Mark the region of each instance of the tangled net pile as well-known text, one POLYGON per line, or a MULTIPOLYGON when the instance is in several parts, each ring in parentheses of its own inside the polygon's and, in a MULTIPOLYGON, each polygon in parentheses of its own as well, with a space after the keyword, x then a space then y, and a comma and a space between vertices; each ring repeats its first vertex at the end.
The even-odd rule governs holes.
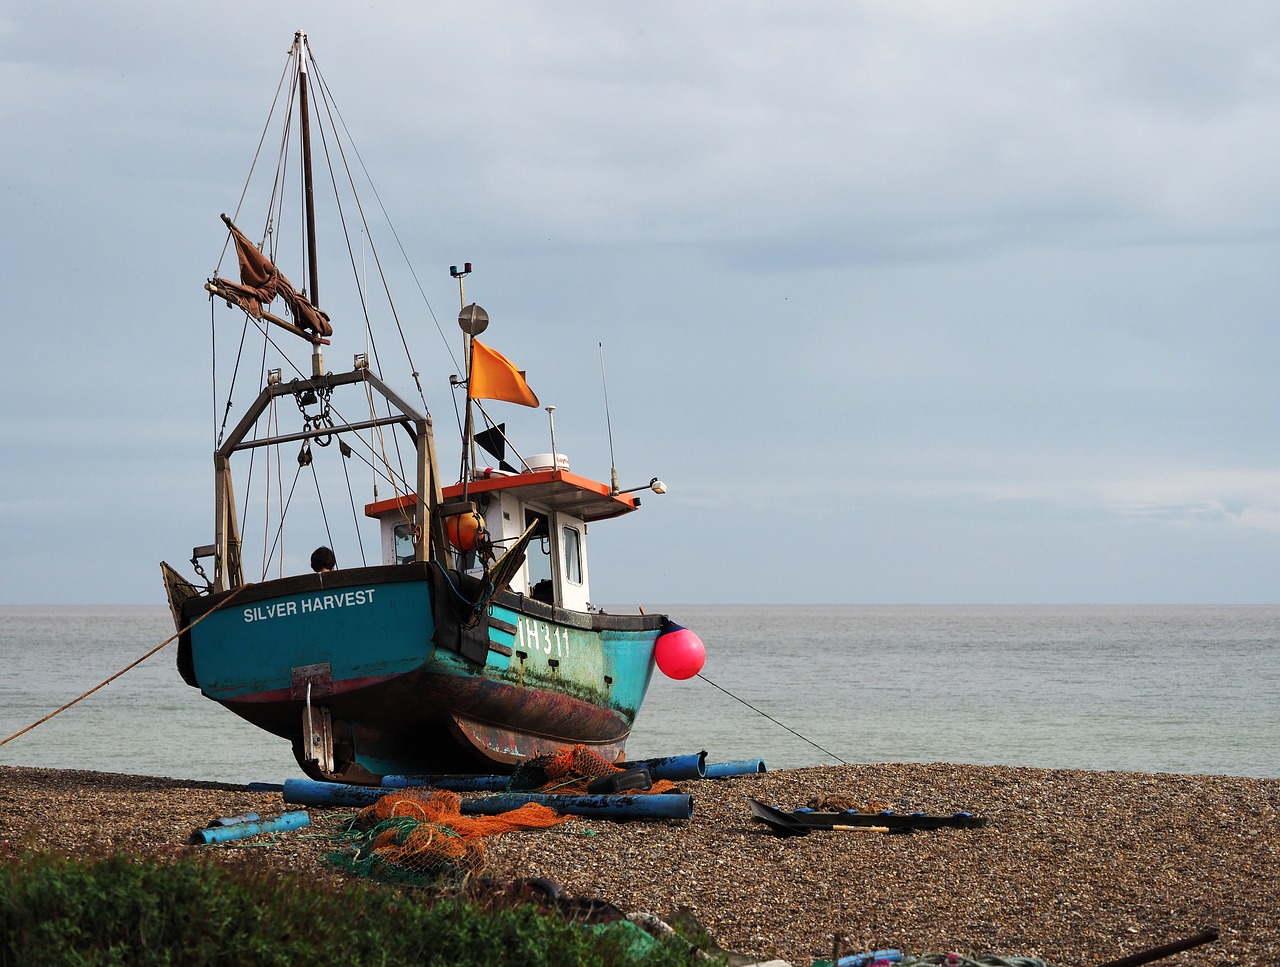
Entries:
MULTIPOLYGON (((593 780, 626 771, 609 762, 585 746, 577 745, 572 748, 528 760, 517 768, 508 784, 510 791, 535 791, 546 793, 583 794, 593 780)), ((643 794, 665 793, 675 788, 675 784, 668 780, 655 780, 649 789, 634 791, 643 794)))
POLYGON ((390 793, 359 812, 352 825, 356 838, 350 850, 329 855, 330 862, 352 874, 417 885, 460 886, 484 868, 484 837, 515 830, 545 829, 568 821, 548 807, 533 802, 504 813, 490 816, 463 816, 459 795, 449 791, 420 788, 390 793))
MULTIPOLYGON (((383 796, 357 814, 351 826, 351 845, 347 851, 329 854, 328 861, 350 874, 417 885, 460 887, 485 868, 483 838, 503 832, 549 828, 569 820, 544 804, 530 803, 497 815, 462 815, 460 797, 454 792, 426 787, 413 787, 383 796)), ((566 794, 585 793, 592 780, 625 771, 581 745, 531 760, 520 766, 508 785, 508 790, 566 794)), ((675 788, 671 781, 659 780, 639 792, 660 793, 675 788)))

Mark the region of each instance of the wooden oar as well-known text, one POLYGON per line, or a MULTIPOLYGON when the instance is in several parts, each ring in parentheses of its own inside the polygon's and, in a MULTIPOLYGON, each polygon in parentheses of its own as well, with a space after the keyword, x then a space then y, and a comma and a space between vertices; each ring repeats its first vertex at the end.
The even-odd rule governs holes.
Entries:
POLYGON ((754 819, 766 823, 777 836, 803 836, 815 830, 890 834, 888 833, 907 834, 915 831, 910 828, 892 829, 886 826, 848 825, 803 822, 782 811, 761 802, 753 798, 750 802, 750 809, 754 819))

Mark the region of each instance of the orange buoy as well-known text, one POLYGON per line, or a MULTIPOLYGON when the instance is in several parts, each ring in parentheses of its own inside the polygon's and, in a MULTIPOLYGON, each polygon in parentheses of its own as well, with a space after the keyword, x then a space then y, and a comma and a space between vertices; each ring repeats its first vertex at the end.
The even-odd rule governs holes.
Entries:
POLYGON ((475 549, 479 535, 484 531, 484 521, 480 514, 475 511, 448 517, 446 521, 446 533, 449 543, 459 550, 468 551, 475 549))

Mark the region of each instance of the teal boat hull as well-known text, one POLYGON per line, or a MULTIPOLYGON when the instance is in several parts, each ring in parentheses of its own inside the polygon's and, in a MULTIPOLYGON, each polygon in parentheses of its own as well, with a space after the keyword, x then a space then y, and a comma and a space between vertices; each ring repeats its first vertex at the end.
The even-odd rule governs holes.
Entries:
POLYGON ((612 762, 619 759, 653 674, 655 642, 668 623, 662 615, 613 615, 571 612, 507 590, 477 609, 474 582, 423 562, 301 575, 190 598, 182 604, 178 668, 189 685, 261 729, 289 740, 305 773, 319 780, 376 783, 384 776, 511 769, 524 760, 575 745, 587 745, 612 762))

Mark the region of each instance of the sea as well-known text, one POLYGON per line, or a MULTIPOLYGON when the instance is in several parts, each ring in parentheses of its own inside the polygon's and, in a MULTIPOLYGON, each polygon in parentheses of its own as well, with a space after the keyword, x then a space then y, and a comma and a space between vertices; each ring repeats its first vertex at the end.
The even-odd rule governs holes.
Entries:
MULTIPOLYGON (((939 762, 1074 769, 1280 777, 1280 606, 744 606, 680 605, 660 609, 702 637, 708 655, 701 674, 678 682, 657 672, 626 748, 628 760, 706 751, 708 763, 761 761, 770 770, 842 763, 939 762)), ((233 783, 276 782, 301 775, 287 742, 253 728, 184 684, 175 668, 176 642, 133 665, 174 634, 165 606, 69 607, 0 606, 0 763, 233 783)))

